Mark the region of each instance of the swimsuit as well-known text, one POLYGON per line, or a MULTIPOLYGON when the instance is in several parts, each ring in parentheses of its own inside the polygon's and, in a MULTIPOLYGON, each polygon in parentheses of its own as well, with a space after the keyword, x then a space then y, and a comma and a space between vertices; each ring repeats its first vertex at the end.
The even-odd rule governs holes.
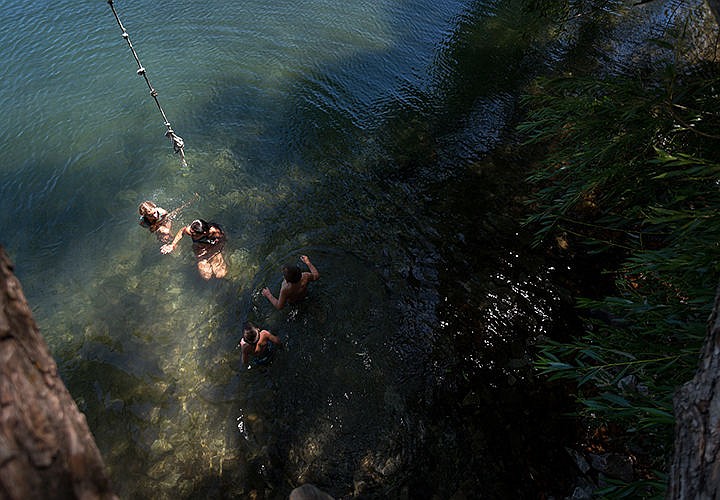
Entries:
POLYGON ((210 228, 215 228, 220 231, 220 235, 215 237, 211 237, 206 233, 197 235, 191 231, 190 236, 194 246, 196 258, 200 260, 207 260, 223 250, 225 236, 224 232, 220 226, 214 223, 209 223, 210 228))
POLYGON ((254 355, 255 346, 257 345, 257 341, 253 343, 248 342, 243 339, 242 338, 240 342, 242 346, 248 345, 253 347, 253 353, 249 355, 249 363, 257 366, 260 365, 264 365, 270 362, 272 358, 274 352, 274 348, 275 344, 273 342, 267 341, 264 348, 263 352, 258 355, 254 355))
POLYGON ((206 244, 212 245, 216 244, 219 240, 219 238, 211 238, 206 235, 204 235, 199 238, 192 238, 193 243, 206 244))
POLYGON ((225 235, 224 232, 220 226, 212 222, 208 224, 209 228, 207 233, 203 233, 196 237, 192 230, 190 235, 193 243, 210 245, 214 245, 225 239, 225 235), (215 237, 210 237, 208 233, 213 228, 217 229, 220 233, 220 235, 215 237))
POLYGON ((154 232, 166 221, 167 213, 152 223, 148 220, 146 216, 141 216, 141 221, 140 223, 142 227, 149 228, 151 232, 154 232))
POLYGON ((273 357, 275 344, 272 342, 268 341, 264 350, 260 355, 253 358, 253 363, 256 365, 265 365, 269 363, 273 357))

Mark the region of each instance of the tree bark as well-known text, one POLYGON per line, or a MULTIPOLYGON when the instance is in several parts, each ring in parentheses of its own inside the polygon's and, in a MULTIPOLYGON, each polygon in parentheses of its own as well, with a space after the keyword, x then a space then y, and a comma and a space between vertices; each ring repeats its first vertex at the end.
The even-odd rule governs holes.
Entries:
POLYGON ((4 249, 0 246, 0 498, 5 499, 117 499, 111 489, 104 463, 85 419, 58 375, 57 366, 35 322, 11 263, 4 249))
POLYGON ((695 377, 679 389, 674 397, 674 410, 676 419, 674 460, 671 466, 667 499, 720 499, 720 313, 720 287, 708 323, 708 331, 695 377))

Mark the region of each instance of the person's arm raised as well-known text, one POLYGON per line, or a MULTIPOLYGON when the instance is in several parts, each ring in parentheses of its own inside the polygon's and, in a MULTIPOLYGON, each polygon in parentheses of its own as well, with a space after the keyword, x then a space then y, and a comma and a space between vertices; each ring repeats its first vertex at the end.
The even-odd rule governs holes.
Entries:
POLYGON ((314 265, 311 262, 308 256, 302 254, 301 259, 308 267, 311 273, 312 277, 312 281, 315 281, 319 279, 320 275, 318 271, 314 265))

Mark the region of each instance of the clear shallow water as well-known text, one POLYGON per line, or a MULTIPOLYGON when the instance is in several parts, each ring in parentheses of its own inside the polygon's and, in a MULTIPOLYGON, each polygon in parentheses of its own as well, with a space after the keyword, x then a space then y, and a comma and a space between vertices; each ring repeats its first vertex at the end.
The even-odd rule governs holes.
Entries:
MULTIPOLYGON (((286 496, 292 487, 310 480, 336 495, 397 495, 433 438, 426 415, 453 359, 437 360, 444 339, 458 335, 438 313, 448 302, 447 268, 473 267, 464 284, 485 321, 486 344, 544 332, 554 304, 544 298, 542 278, 527 278, 522 257, 512 252, 513 220, 494 196, 506 196, 517 176, 476 165, 498 141, 513 109, 517 88, 531 72, 537 52, 530 22, 513 2, 254 2, 114 2, 174 130, 185 139, 188 168, 183 169, 164 135, 165 127, 106 2, 21 2, 0 4, 5 29, 0 33, 0 160, 0 217, 6 230, 0 243, 9 251, 37 320, 73 396, 86 415, 122 498, 244 497, 254 491, 272 498, 286 496), (205 283, 198 277, 187 240, 173 255, 161 256, 156 239, 137 225, 137 205, 147 198, 170 210, 194 198, 200 197, 178 215, 175 228, 197 217, 220 222, 231 237, 224 252, 230 268, 227 279, 205 283), (281 264, 308 254, 323 275, 304 304, 276 313, 259 293, 265 285, 278 291, 281 264), (275 333, 287 344, 268 367, 242 370, 237 346, 241 324, 247 317, 275 333), (468 194, 464 180, 486 177, 468 194), (480 256, 457 257, 481 248, 480 256)), ((479 354, 479 366, 498 364, 479 354)))

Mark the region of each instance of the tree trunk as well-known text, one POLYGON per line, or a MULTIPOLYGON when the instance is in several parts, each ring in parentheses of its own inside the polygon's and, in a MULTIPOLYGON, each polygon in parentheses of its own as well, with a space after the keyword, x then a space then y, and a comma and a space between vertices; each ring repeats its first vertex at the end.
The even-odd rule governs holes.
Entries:
POLYGON ((674 410, 676 419, 674 460, 670 471, 670 478, 667 499, 720 499, 720 325, 720 288, 719 288, 708 326, 708 332, 701 355, 699 367, 694 378, 679 389, 674 398, 674 410))
POLYGON ((56 365, 43 338, 40 334, 10 261, 4 250, 0 246, 0 498, 5 499, 117 499, 111 489, 103 461, 85 419, 58 375, 56 365))

